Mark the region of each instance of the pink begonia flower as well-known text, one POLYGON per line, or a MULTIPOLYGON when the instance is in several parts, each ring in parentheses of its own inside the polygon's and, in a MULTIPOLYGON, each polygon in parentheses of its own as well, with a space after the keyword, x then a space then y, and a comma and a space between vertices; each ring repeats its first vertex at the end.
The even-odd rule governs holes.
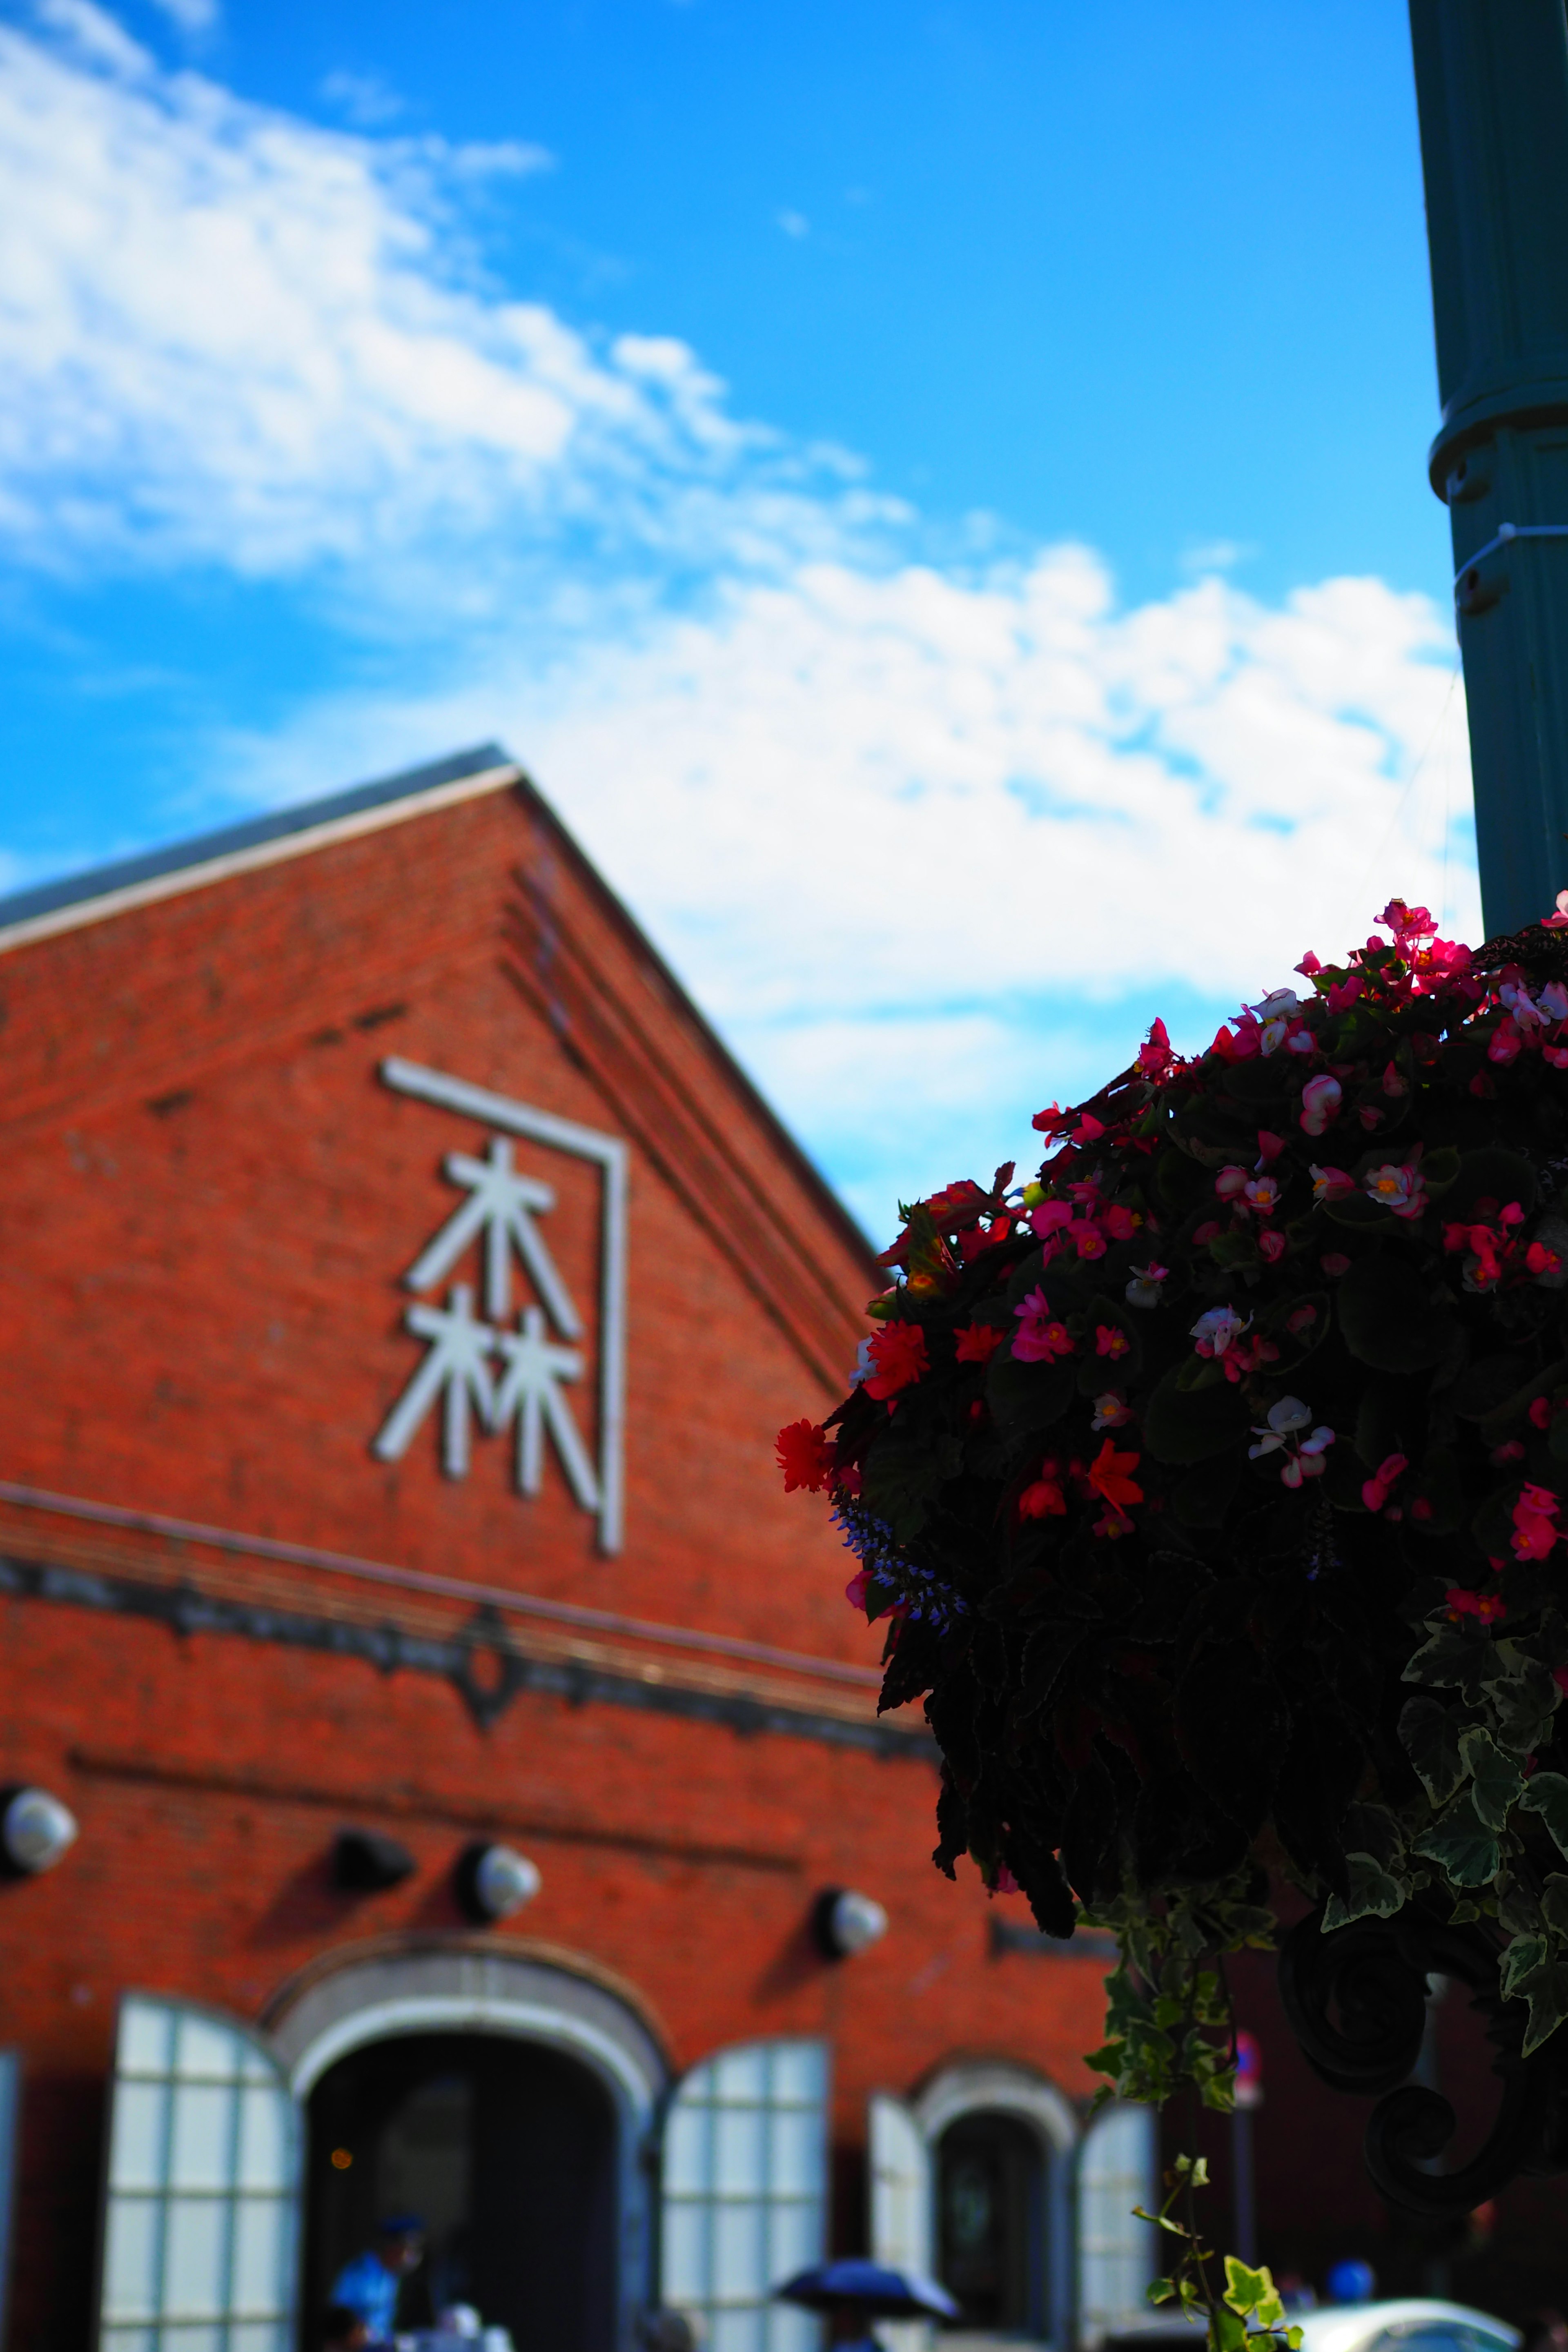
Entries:
POLYGON ((1277 1179, 1265 1175, 1253 1178, 1244 1185, 1242 1196, 1250 1208, 1262 1215, 1271 1214, 1278 1204, 1283 1189, 1277 1179))
POLYGON ((861 1568, 845 1587, 845 1600, 855 1609, 863 1611, 865 1607, 865 1599, 869 1572, 866 1568, 861 1568))
POLYGON ((1526 1252, 1526 1265, 1529 1272, 1539 1279, 1559 1275, 1563 1269, 1563 1260, 1559 1253, 1538 1240, 1530 1244, 1526 1252))
POLYGON ((1385 1458, 1373 1476, 1363 1483, 1362 1493, 1363 1504, 1369 1512, 1379 1513, 1384 1509, 1393 1488, 1408 1465, 1407 1458, 1400 1454, 1394 1454, 1385 1458))
POLYGON ((1234 1200, 1242 1194, 1248 1181, 1247 1172, 1245 1168, 1236 1164, 1230 1164, 1221 1169, 1215 1180, 1215 1190, 1221 1199, 1234 1200))
POLYGON ((1299 1488, 1305 1479, 1321 1475, 1326 1469, 1325 1452, 1335 1441, 1335 1432, 1325 1424, 1310 1428, 1310 1434, 1303 1439, 1299 1433, 1311 1424, 1311 1409, 1300 1400, 1288 1396, 1278 1401, 1268 1414, 1267 1426, 1254 1428, 1253 1434, 1261 1441, 1248 1449, 1249 1459, 1257 1460, 1279 1449, 1287 1454, 1280 1471, 1281 1481, 1289 1488, 1299 1488))
POLYGON ((1310 1077, 1303 1087, 1300 1125, 1308 1135, 1316 1138, 1321 1136, 1338 1113, 1342 1098, 1342 1088, 1338 1079, 1325 1073, 1310 1077))
POLYGON ((1109 1327, 1097 1324, 1096 1354, 1116 1360, 1129 1352, 1131 1344, 1125 1333, 1119 1327, 1109 1327))
POLYGON ((1285 1149, 1285 1139, 1268 1130, 1258 1130, 1258 1137, 1260 1156, 1255 1165, 1254 1173, 1261 1173, 1279 1158, 1285 1149))
POLYGON ((1310 978, 1322 969, 1321 961, 1313 951, 1309 950, 1295 968, 1297 971, 1307 977, 1310 978))
POLYGON ((1516 1021, 1511 1015, 1505 1017, 1493 1035, 1488 1048, 1488 1059, 1500 1066, 1510 1065, 1518 1056, 1522 1048, 1524 1040, 1516 1021))
POLYGON ((1310 1169, 1314 1185, 1314 1199, 1320 1202, 1331 1202, 1348 1197, 1356 1191, 1354 1179, 1345 1171, 1333 1167, 1322 1167, 1313 1163, 1310 1169))
POLYGON ((1079 1257, 1083 1260, 1092 1260, 1105 1255, 1108 1245, 1105 1234, 1097 1225, 1088 1219, 1076 1220, 1068 1230, 1069 1237, 1074 1242, 1079 1257))
POLYGON ((1568 889, 1557 893, 1556 911, 1543 919, 1543 928, 1557 929, 1568 927, 1568 889))
POLYGON ((1197 1354, 1208 1358, 1223 1357, 1235 1341, 1249 1328, 1250 1318, 1243 1318, 1229 1305, 1206 1310, 1191 1328, 1190 1335, 1195 1339, 1197 1354))
POLYGON ((1559 1531, 1552 1523, 1560 1507, 1558 1495, 1547 1487, 1526 1483, 1512 1511, 1514 1531, 1510 1541, 1515 1554, 1521 1559, 1542 1559, 1547 1557, 1559 1538, 1559 1531))
POLYGON ((1138 1215, 1121 1205, 1112 1204, 1104 1210, 1101 1216, 1101 1229, 1111 1240, 1121 1242, 1133 1238, 1142 1221, 1138 1215))
POLYGON ((1402 1219, 1410 1220, 1422 1214, 1428 1204, 1428 1197, 1417 1165, 1413 1162, 1386 1164, 1371 1170, 1363 1180, 1365 1191, 1372 1199, 1402 1219))
POLYGON ((1287 1319, 1286 1327, 1293 1336, 1301 1337, 1317 1321, 1319 1310, 1316 1306, 1309 1302, 1303 1302, 1291 1311, 1287 1319))
POLYGON ((1489 1623, 1506 1615, 1506 1607, 1500 1594, 1481 1595, 1464 1588, 1454 1587, 1446 1591, 1445 1598, 1450 1617, 1457 1622, 1461 1616, 1473 1615, 1482 1623, 1489 1623))
POLYGON ((1522 1441, 1516 1439, 1503 1442, 1491 1449, 1489 1459, 1493 1466, 1503 1467, 1525 1459, 1527 1449, 1522 1441))
POLYGON ((994 1892, 1007 1895, 1018 1894, 1022 1891, 1019 1884, 1007 1865, 1004 1863, 996 1865, 994 1892))
POLYGON ((1031 1211, 1028 1222, 1036 1237, 1043 1241, 1055 1232, 1070 1224, 1073 1220, 1073 1209, 1068 1202, 1053 1200, 1042 1202, 1031 1211))
POLYGON ((1172 1049, 1166 1026, 1162 1019, 1156 1019, 1152 1025, 1147 1043, 1139 1048, 1138 1065, 1146 1076, 1158 1078, 1169 1069, 1175 1057, 1172 1049))
POLYGON ((1331 1279, 1338 1279, 1350 1270, 1352 1260, 1342 1253, 1326 1253, 1320 1261, 1324 1275, 1331 1279))
POLYGON ((1095 1411, 1091 1427, 1094 1431, 1119 1428, 1129 1424, 1134 1417, 1130 1407, 1119 1392, 1111 1390, 1094 1399, 1095 1411))
POLYGON ((1560 1022, 1568 1019, 1568 991, 1561 982, 1552 982, 1542 991, 1537 1001, 1542 1012, 1552 1020, 1560 1022))
POLYGON ((1075 1352, 1075 1343, 1063 1323, 1054 1318, 1043 1289, 1037 1287, 1014 1312, 1020 1320, 1020 1329, 1014 1335, 1011 1352, 1016 1360, 1026 1362, 1050 1361, 1075 1352))
POLYGON ((1394 1063, 1391 1059, 1385 1068, 1381 1086, 1385 1096, 1396 1099, 1405 1097, 1409 1090, 1407 1082, 1399 1072, 1394 1063))
POLYGON ((1560 1070, 1568 1069, 1568 1045, 1543 1045, 1542 1050, 1543 1057, 1551 1066, 1560 1070))
POLYGON ((1535 1398, 1529 1406, 1527 1418, 1537 1430, 1547 1430, 1551 1424, 1556 1409, 1552 1399, 1543 1395, 1535 1398))
POLYGON ((1286 1255, 1289 1245, 1286 1235, 1277 1229, 1270 1228, 1264 1231, 1258 1236, 1258 1248, 1266 1264, 1275 1264, 1286 1255))

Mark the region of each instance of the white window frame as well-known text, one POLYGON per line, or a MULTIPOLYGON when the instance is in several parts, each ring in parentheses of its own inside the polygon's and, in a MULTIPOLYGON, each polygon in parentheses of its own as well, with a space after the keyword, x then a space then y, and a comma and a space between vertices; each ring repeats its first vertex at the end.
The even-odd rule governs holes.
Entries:
POLYGON ((300 2169, 300 2116, 284 2070, 263 2038, 229 2015, 189 2000, 129 1990, 120 2000, 98 2266, 98 2342, 101 2352, 293 2352, 296 2331, 300 2169), (204 2300, 180 2301, 171 2284, 171 2266, 184 2260, 189 2276, 205 2264, 214 2285, 204 2300), (266 2291, 240 2275, 259 2243, 265 2260, 266 2291), (278 2209, 272 2231, 257 2241, 246 2226, 265 2208, 278 2209), (146 2289, 139 2301, 128 2291, 139 2268, 146 2289))
POLYGON ((818 2352, 822 2328, 813 2314, 772 2300, 773 2289, 825 2256, 829 2198, 828 2133, 830 2079, 828 2044, 816 2037, 778 2037, 720 2049, 676 2084, 665 2114, 661 2152, 660 2300, 692 2316, 704 2352, 818 2352))

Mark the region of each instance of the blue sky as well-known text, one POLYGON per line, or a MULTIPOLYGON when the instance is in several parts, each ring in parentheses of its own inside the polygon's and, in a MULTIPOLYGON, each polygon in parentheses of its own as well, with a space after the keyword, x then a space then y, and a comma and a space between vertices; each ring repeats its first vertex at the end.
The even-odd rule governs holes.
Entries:
POLYGON ((896 1196, 1026 1148, 1028 1112, 1118 1067, 1155 1011, 1189 1042, 1312 946, 1342 948, 1394 888, 1477 924, 1462 703, 1447 604, 1447 525, 1423 477, 1436 394, 1405 11, 1393 0, 1299 5, 983 0, 925 9, 884 0, 606 0, 434 7, 0 1, 0 872, 13 886, 500 735, 531 768, 763 1085, 875 1229, 896 1196))

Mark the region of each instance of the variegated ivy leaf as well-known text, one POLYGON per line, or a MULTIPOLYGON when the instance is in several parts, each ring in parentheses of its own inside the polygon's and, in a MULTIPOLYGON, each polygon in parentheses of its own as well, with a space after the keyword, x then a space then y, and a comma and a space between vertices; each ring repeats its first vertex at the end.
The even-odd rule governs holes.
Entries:
POLYGON ((1502 1957, 1500 1976, 1500 1990, 1505 1998, 1512 1996, 1521 1981, 1545 1962, 1548 1953, 1547 1940, 1542 1936, 1518 1935, 1510 1941, 1502 1957))
POLYGON ((1551 1735, 1552 1717, 1563 1696, 1551 1672, 1539 1659, 1525 1657, 1515 1674, 1488 1679, 1487 1692, 1498 1719, 1498 1735, 1501 1744, 1522 1757, 1545 1745, 1551 1735))
POLYGON ((1434 1804, 1441 1806, 1455 1793, 1466 1774, 1459 1747, 1459 1735, 1464 1723, 1462 1716, 1432 1696, 1422 1695, 1407 1700, 1399 1717, 1399 1736, 1410 1760, 1434 1804))
POLYGON ((1521 1809, 1541 1814, 1560 1852, 1568 1856, 1568 1778, 1559 1773, 1543 1771, 1535 1773, 1527 1784, 1520 1800, 1521 1809))
POLYGON ((1346 1854, 1348 1885, 1346 1896, 1331 1895, 1325 1910, 1321 1931, 1328 1933, 1364 1916, 1390 1917, 1402 1909, 1411 1892, 1408 1880, 1386 1871, 1374 1856, 1365 1853, 1352 1852, 1346 1854))
POLYGON ((1479 1699, 1484 1674, 1490 1663, 1491 1643, 1465 1633, 1458 1626, 1442 1625, 1422 1647, 1414 1654, 1403 1671, 1404 1681, 1432 1687, 1458 1687, 1471 1701, 1479 1699))
POLYGON ((1490 1884, 1500 1865, 1500 1851, 1496 1832, 1479 1819, 1470 1788, 1467 1787, 1414 1843, 1413 1852, 1436 1863, 1455 1885, 1474 1886, 1490 1884))
POLYGON ((1529 2018, 1522 2043, 1523 2054, 1528 2055, 1546 2041, 1568 2014, 1568 1966, 1549 1960, 1519 1980, 1514 1990, 1529 2002, 1529 2018))
POLYGON ((1474 1727, 1460 1734, 1459 1748, 1466 1769, 1472 1777, 1471 1797, 1478 1818, 1487 1829, 1500 1831, 1506 1824, 1508 1814, 1524 1789, 1524 1777, 1518 1763, 1497 1748, 1489 1731, 1474 1727))
POLYGON ((1541 1907, 1544 1919, 1556 1936, 1568 1939, 1568 1877, 1561 1874, 1551 1874, 1546 1877, 1541 1896, 1541 1907))

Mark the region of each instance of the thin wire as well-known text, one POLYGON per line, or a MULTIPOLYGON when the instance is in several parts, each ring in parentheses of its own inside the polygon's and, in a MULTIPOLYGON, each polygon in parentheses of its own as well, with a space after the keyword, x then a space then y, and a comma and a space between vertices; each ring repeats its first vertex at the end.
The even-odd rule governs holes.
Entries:
POLYGON ((1462 661, 1456 657, 1444 699, 1428 740, 1411 772, 1387 826, 1358 881, 1344 919, 1331 936, 1335 938, 1346 936, 1357 908, 1363 901, 1369 883, 1405 816, 1411 793, 1444 728, 1458 683, 1462 675, 1462 661))

